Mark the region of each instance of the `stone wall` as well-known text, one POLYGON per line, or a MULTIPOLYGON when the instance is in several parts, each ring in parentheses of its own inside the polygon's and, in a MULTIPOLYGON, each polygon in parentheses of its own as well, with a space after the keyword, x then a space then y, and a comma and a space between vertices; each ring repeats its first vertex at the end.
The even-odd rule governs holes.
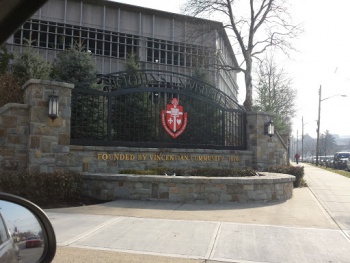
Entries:
POLYGON ((215 203, 238 202, 244 203, 249 202, 257 202, 284 201, 292 197, 294 176, 282 174, 265 173, 261 173, 263 176, 227 178, 179 176, 165 176, 106 174, 92 174, 84 173, 84 193, 89 196, 102 200, 130 199, 135 200, 160 200, 174 202, 192 202, 215 203))
POLYGON ((72 145, 68 156, 69 162, 65 166, 71 170, 95 173, 118 173, 123 169, 137 169, 141 170, 159 167, 164 167, 168 168, 170 173, 174 169, 207 168, 205 167, 218 168, 239 168, 251 167, 251 161, 253 156, 253 152, 247 151, 217 150, 196 149, 158 148, 132 148, 126 147, 76 146, 72 145))
POLYGON ((143 169, 154 167, 184 168, 215 167, 227 168, 238 167, 246 167, 263 170, 267 167, 287 164, 287 145, 281 136, 277 134, 271 138, 264 134, 264 123, 274 118, 271 114, 263 113, 247 113, 247 151, 239 151, 195 149, 170 149, 87 146, 70 145, 71 91, 75 85, 65 83, 41 80, 29 80, 23 87, 25 94, 25 104, 8 104, 0 109, 0 170, 14 170, 27 169, 31 172, 44 172, 49 173, 57 171, 73 170, 78 172, 111 173, 117 173, 122 169, 130 168, 143 169), (53 121, 48 116, 48 98, 54 91, 59 97, 59 117, 53 121))
POLYGON ((23 170, 27 168, 28 162, 28 147, 29 125, 29 106, 24 104, 10 103, 0 108, 0 170, 23 170))

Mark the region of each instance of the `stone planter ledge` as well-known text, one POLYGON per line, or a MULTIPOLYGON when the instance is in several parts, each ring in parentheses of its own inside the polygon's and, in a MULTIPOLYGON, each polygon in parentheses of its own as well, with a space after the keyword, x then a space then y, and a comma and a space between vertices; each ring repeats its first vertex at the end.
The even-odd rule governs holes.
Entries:
POLYGON ((294 176, 285 174, 258 172, 263 176, 241 177, 215 177, 181 176, 149 175, 117 174, 106 174, 102 173, 96 174, 84 173, 84 193, 89 196, 102 200, 115 200, 120 199, 143 200, 160 200, 174 202, 199 202, 203 203, 254 202, 284 201, 292 197, 294 176))

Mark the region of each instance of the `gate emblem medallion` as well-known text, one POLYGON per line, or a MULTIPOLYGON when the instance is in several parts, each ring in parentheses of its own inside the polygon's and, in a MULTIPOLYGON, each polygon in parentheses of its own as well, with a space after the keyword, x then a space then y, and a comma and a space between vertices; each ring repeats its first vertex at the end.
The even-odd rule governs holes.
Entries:
POLYGON ((187 112, 183 112, 183 106, 178 105, 178 101, 175 97, 171 100, 171 104, 167 104, 166 106, 166 110, 161 110, 161 119, 162 125, 165 130, 169 135, 175 139, 177 137, 182 134, 186 127, 187 123, 187 112))

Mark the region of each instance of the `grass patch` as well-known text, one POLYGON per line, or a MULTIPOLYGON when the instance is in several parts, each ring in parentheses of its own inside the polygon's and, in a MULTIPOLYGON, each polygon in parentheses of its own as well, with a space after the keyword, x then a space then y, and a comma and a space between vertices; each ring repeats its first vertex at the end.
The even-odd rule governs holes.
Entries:
POLYGON ((326 170, 330 172, 331 172, 344 176, 348 178, 350 178, 350 172, 343 170, 338 170, 330 168, 324 167, 326 166, 317 166, 313 164, 310 164, 321 169, 326 170))

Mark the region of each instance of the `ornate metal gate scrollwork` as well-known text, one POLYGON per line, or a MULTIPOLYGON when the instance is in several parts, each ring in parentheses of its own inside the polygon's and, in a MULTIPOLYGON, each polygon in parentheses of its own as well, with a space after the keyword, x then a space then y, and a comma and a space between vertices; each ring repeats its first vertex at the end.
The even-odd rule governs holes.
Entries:
POLYGON ((212 86, 199 80, 186 75, 164 71, 141 70, 99 75, 95 79, 76 85, 72 95, 71 144, 84 145, 143 147, 162 148, 166 147, 183 148, 234 149, 241 150, 246 149, 246 119, 245 110, 226 94, 212 86), (164 130, 161 123, 160 112, 165 109, 172 98, 176 98, 180 104, 188 114, 187 126, 181 135, 174 139, 164 130))

